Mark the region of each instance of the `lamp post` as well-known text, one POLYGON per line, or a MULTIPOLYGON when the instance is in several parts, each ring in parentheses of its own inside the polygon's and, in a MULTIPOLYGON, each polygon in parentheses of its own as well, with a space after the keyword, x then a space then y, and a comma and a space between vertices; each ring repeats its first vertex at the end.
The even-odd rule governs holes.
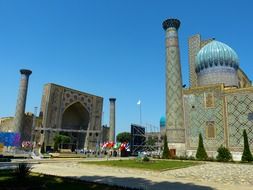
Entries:
POLYGON ((34 107, 34 112, 32 124, 31 133, 31 138, 32 148, 36 147, 35 146, 35 141, 34 143, 35 135, 36 122, 36 118, 37 112, 38 107, 34 107))

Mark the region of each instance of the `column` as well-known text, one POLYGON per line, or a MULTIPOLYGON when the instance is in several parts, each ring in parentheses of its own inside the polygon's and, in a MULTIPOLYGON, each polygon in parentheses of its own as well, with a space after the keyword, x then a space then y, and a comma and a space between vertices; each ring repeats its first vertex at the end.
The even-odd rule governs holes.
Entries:
POLYGON ((108 130, 110 130, 109 135, 109 141, 115 142, 115 104, 116 98, 111 98, 109 99, 110 103, 110 118, 109 125, 110 129, 108 130))
POLYGON ((20 84, 19 89, 19 91, 16 108, 16 112, 15 116, 13 129, 15 133, 16 132, 21 133, 22 131, 22 126, 24 119, 25 109, 27 93, 29 77, 30 76, 32 72, 31 70, 22 69, 20 70, 21 76, 20 84))

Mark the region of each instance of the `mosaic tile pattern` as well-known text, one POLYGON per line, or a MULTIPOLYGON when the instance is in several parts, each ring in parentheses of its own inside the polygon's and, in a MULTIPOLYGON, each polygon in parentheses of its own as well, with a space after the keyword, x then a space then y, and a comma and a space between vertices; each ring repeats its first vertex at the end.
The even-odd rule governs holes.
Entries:
POLYGON ((215 66, 217 67, 207 68, 204 70, 202 70, 197 74, 198 78, 198 84, 199 86, 203 86, 215 84, 220 84, 222 83, 226 85, 224 86, 238 86, 238 79, 237 72, 234 68, 230 67, 220 66, 215 66))
POLYGON ((227 100, 228 120, 229 145, 233 150, 242 150, 243 146, 243 130, 246 129, 248 136, 250 146, 253 148, 253 118, 250 118, 250 116, 253 112, 253 94, 251 93, 244 93, 240 94, 236 93, 238 94, 231 94, 226 96, 227 100))
MULTIPOLYGON (((62 111, 63 111, 68 107, 74 103, 76 102, 80 102, 85 108, 89 113, 92 112, 93 102, 93 97, 91 96, 80 93, 74 92, 70 90, 66 89, 65 88, 63 95, 63 102, 61 106, 62 111)), ((57 97, 57 94, 56 95, 57 97)))
POLYGON ((214 90, 209 90, 197 92, 190 94, 184 95, 184 104, 186 132, 187 142, 187 146, 189 149, 193 149, 197 148, 198 144, 198 138, 200 132, 202 135, 205 147, 208 150, 217 150, 217 147, 225 143, 224 136, 224 128, 223 105, 223 99, 220 95, 220 91, 212 89, 214 90), (206 100, 205 101, 205 97, 206 92, 208 94, 213 93, 214 97, 214 107, 208 109, 205 104, 206 100), (215 138, 207 138, 207 129, 208 125, 207 124, 209 121, 214 122, 215 130, 215 138))
POLYGON ((189 39, 188 44, 189 48, 188 52, 189 58, 189 65, 190 71, 189 69, 190 74, 189 81, 190 86, 193 87, 197 86, 197 75, 195 71, 195 62, 196 56, 199 51, 201 47, 200 35, 198 33, 190 38, 189 39))
POLYGON ((166 124, 167 134, 169 143, 184 143, 185 139, 183 113, 182 90, 182 79, 181 72, 180 57, 178 43, 178 36, 176 28, 171 27, 166 30, 166 119, 167 117, 166 124))

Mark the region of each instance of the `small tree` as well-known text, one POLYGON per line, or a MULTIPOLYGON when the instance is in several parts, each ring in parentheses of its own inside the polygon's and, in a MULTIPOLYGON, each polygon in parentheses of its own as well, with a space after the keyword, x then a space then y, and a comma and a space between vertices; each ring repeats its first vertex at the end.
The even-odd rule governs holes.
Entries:
POLYGON ((196 155, 196 158, 199 160, 205 160, 209 157, 208 156, 204 147, 203 140, 201 133, 199 135, 199 140, 198 147, 196 155))
POLYGON ((253 161, 253 157, 252 155, 249 147, 247 134, 245 128, 243 132, 244 142, 244 148, 242 156, 241 161, 249 161, 247 162, 253 161))
POLYGON ((58 135, 55 135, 54 139, 53 137, 54 143, 54 151, 58 151, 60 143, 61 143, 61 135, 57 134, 58 135))
POLYGON ((121 132, 123 133, 119 133, 116 138, 117 142, 121 142, 122 143, 126 142, 130 142, 131 138, 131 134, 128 132, 121 132))
POLYGON ((163 151, 162 158, 164 159, 168 159, 169 157, 169 150, 167 140, 167 136, 165 133, 164 138, 164 142, 163 151))
POLYGON ((231 160, 232 160, 232 155, 229 150, 230 149, 228 149, 225 147, 221 145, 218 149, 218 151, 217 149, 218 154, 216 158, 218 161, 227 162, 231 160))
POLYGON ((53 140, 54 140, 54 149, 56 152, 59 148, 59 145, 63 146, 62 145, 62 144, 69 143, 71 139, 70 138, 69 136, 57 134, 57 136, 56 134, 53 140))

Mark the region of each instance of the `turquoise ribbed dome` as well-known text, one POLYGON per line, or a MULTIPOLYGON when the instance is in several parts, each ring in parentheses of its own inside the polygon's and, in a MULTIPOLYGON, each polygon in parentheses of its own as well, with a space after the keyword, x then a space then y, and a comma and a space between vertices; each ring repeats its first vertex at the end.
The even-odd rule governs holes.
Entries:
POLYGON ((207 68, 218 67, 222 66, 223 67, 232 67, 237 70, 239 66, 238 56, 237 55, 235 51, 227 45, 221 42, 215 40, 202 47, 201 49, 198 53, 196 57, 196 71, 197 73, 207 68))
POLYGON ((160 127, 165 127, 166 123, 166 119, 163 115, 160 119, 160 127))

